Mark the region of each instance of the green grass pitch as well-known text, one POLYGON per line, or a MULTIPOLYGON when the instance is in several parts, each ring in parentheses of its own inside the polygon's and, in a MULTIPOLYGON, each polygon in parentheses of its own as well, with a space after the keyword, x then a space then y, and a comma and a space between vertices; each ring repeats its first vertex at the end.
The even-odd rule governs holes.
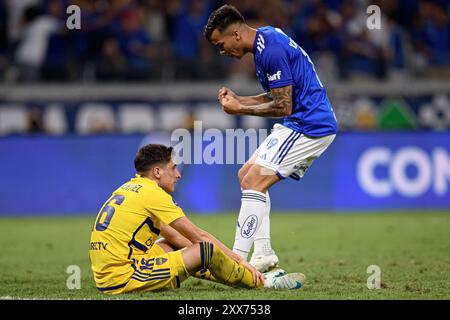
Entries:
MULTIPOLYGON (((94 217, 0 218, 0 299, 159 299, 360 299, 450 299, 450 212, 407 213, 327 214, 323 213, 301 214, 284 214, 273 212, 271 216, 272 242, 280 258, 280 266, 290 272, 299 271, 304 273, 307 279, 303 289, 274 291, 265 289, 254 290, 236 289, 192 278, 183 283, 178 290, 153 293, 138 293, 119 296, 112 296, 100 293, 95 288, 90 271, 88 256, 88 247, 90 230, 94 217), (71 265, 78 265, 81 269, 81 289, 68 290, 66 286, 67 277, 66 268, 71 265), (367 285, 367 268, 372 264, 381 268, 381 289, 368 290, 367 285)), ((211 216, 193 215, 192 220, 221 239, 226 245, 231 246, 234 238, 236 214, 224 214, 211 216)))

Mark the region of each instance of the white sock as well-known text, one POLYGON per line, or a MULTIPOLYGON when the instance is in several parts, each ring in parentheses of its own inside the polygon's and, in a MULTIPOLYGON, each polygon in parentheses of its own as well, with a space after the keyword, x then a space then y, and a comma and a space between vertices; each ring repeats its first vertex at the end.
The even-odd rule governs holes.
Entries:
POLYGON ((236 228, 235 239, 233 247, 233 251, 246 259, 254 241, 255 234, 259 228, 266 213, 266 194, 253 190, 243 190, 241 200, 241 207, 236 228))
POLYGON ((255 234, 254 249, 253 255, 267 255, 273 253, 271 245, 270 236, 270 215, 271 203, 269 193, 267 190, 266 195, 266 214, 265 214, 260 227, 255 234))

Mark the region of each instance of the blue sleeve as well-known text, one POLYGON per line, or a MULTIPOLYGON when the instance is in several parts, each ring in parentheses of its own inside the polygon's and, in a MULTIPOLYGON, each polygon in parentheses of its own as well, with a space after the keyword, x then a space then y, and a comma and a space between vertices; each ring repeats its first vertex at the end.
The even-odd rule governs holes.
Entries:
POLYGON ((290 66, 289 64, 288 53, 287 49, 280 45, 270 46, 271 47, 266 47, 262 54, 262 69, 266 72, 269 82, 269 86, 271 89, 291 85, 293 84, 293 80, 290 66))

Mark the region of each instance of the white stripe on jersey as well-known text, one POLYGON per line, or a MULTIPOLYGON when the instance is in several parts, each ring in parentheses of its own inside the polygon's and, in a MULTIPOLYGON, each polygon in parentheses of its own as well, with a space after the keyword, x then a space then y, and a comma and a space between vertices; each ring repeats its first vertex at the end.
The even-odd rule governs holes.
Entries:
POLYGON ((261 54, 265 47, 264 43, 264 39, 262 35, 260 34, 258 37, 257 44, 257 48, 260 54, 261 54))

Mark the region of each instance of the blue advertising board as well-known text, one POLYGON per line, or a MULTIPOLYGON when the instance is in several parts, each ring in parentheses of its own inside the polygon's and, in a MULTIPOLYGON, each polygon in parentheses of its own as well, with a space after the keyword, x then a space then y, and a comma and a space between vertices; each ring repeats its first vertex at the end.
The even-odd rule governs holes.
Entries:
MULTIPOLYGON (((450 210, 450 132, 391 132, 387 133, 340 133, 327 151, 313 163, 301 181, 285 179, 270 190, 273 210, 300 212, 309 210, 332 211, 418 210, 450 210)), ((66 136, 62 137, 40 136, 11 136, 0 139, 0 215, 39 215, 96 214, 103 203, 117 187, 134 175, 133 159, 138 148, 151 138, 141 135, 106 135, 102 136, 66 136)), ((174 197, 176 201, 186 212, 207 213, 238 211, 240 204, 240 189, 237 177, 240 164, 201 164, 185 164, 181 166, 182 179, 178 182, 174 197)), ((203 151, 207 146, 209 142, 203 142, 203 151)))

